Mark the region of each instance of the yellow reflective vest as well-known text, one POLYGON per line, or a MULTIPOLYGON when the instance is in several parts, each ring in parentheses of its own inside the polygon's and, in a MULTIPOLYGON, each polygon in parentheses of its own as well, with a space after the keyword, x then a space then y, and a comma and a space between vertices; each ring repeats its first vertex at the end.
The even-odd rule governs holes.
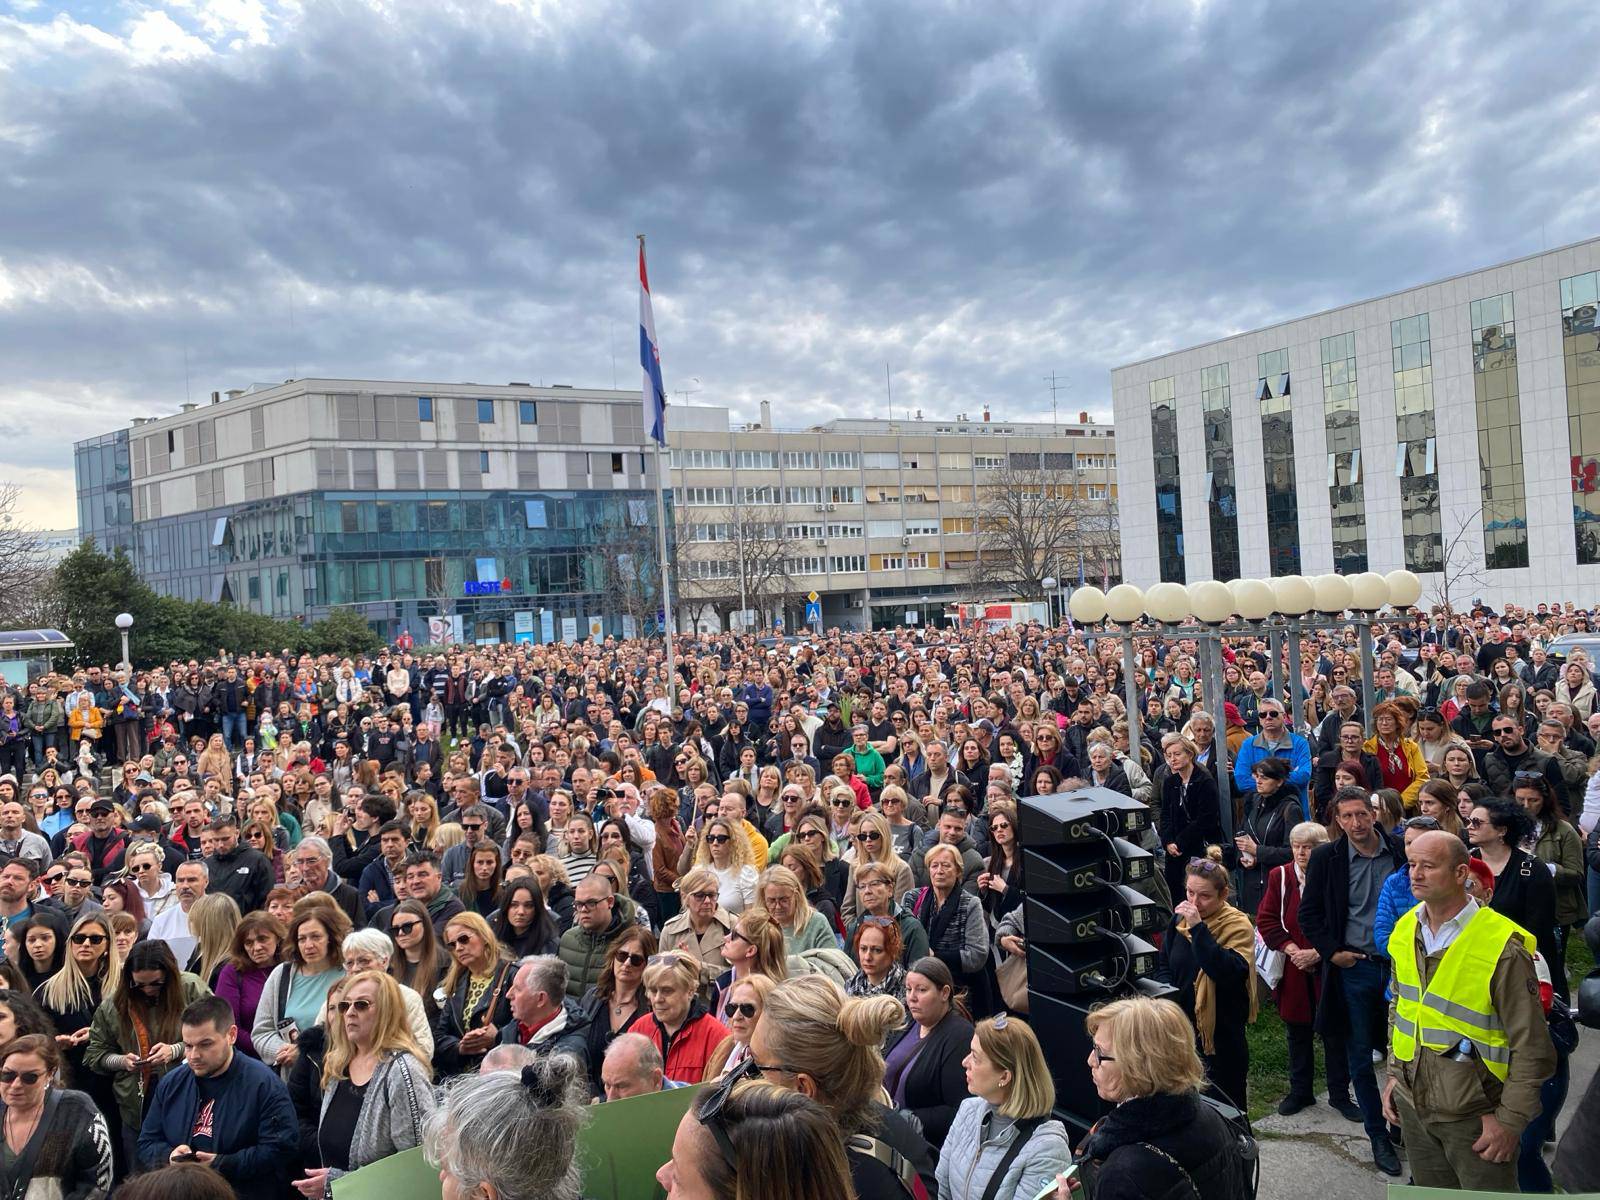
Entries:
POLYGON ((1490 990, 1492 976, 1508 940, 1518 936, 1532 956, 1536 939, 1509 919, 1482 905, 1445 951, 1425 989, 1421 983, 1416 950, 1417 924, 1423 906, 1419 904, 1397 921, 1387 947, 1394 966, 1395 1015, 1390 1046, 1397 1061, 1413 1061, 1419 1037, 1425 1048, 1445 1054, 1467 1040, 1496 1079, 1507 1080, 1511 1053, 1504 1025, 1494 1010, 1490 990))

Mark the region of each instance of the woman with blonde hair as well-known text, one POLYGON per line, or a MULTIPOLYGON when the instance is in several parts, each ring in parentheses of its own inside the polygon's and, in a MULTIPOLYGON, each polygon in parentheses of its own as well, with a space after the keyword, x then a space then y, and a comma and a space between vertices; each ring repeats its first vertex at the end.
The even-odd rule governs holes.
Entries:
POLYGON ((517 965, 506 955, 485 919, 474 912, 462 912, 448 919, 441 938, 452 959, 442 985, 444 1000, 434 1023, 435 1050, 434 1063, 441 1074, 462 1074, 477 1070, 486 1051, 498 1041, 499 1029, 512 1020, 509 993, 517 965))
MULTIPOLYGON (((860 814, 852 833, 853 845, 844 851, 842 858, 853 867, 866 862, 877 862, 890 870, 894 878, 893 897, 898 904, 911 890, 914 882, 911 867, 896 852, 888 820, 880 812, 870 810, 860 814)), ((841 906, 841 918, 847 927, 852 924, 861 911, 853 873, 841 906)))
POLYGON ((787 977, 788 969, 783 931, 764 910, 753 909, 738 916, 721 950, 723 958, 729 965, 729 970, 720 975, 713 986, 711 1009, 720 1019, 724 1019, 731 988, 740 980, 754 974, 763 974, 779 981, 787 977))
POLYGON ((216 778, 223 792, 231 796, 234 792, 234 775, 232 758, 220 733, 212 733, 195 764, 195 776, 200 779, 211 776, 216 778))
POLYGON ((439 825, 432 835, 429 848, 442 858, 447 849, 465 842, 465 831, 462 825, 456 822, 447 822, 439 825))
POLYGON ((406 794, 403 812, 409 828, 409 840, 413 847, 429 847, 441 822, 437 802, 429 793, 419 789, 406 794))
POLYGON ((330 1193, 334 1178, 421 1144, 425 1119, 436 1106, 427 1055, 412 1035, 403 996, 393 977, 376 970, 357 973, 346 980, 337 1006, 341 1035, 330 1038, 321 1076, 323 1091, 316 1143, 321 1167, 308 1169, 293 1185, 302 1195, 313 1199, 330 1193))
POLYGON ((962 1102, 941 1148, 937 1172, 940 1200, 1031 1200, 1071 1163, 1071 1151, 1064 1125, 1050 1118, 1056 1096, 1053 1080, 1036 1035, 1024 1020, 1003 1014, 977 1024, 963 1065, 971 1097, 962 1102))
POLYGON ((104 1116, 115 1138, 114 1145, 119 1162, 123 1156, 120 1140, 121 1120, 116 1096, 108 1076, 84 1069, 84 1058, 95 1011, 106 997, 114 995, 121 978, 122 955, 113 941, 112 915, 103 912, 80 915, 66 938, 66 954, 59 970, 38 986, 34 996, 54 1026, 55 1040, 62 1052, 69 1083, 90 1095, 104 1116))
POLYGON ((763 909, 783 931, 787 954, 797 955, 809 949, 837 948, 838 940, 826 919, 810 906, 800 879, 792 870, 780 865, 768 868, 759 881, 758 895, 763 909))
POLYGON ((208 893, 195 901, 189 913, 189 927, 197 943, 187 965, 183 969, 201 979, 212 992, 216 990, 218 974, 232 955, 234 935, 241 919, 240 909, 232 898, 222 893, 208 893))
POLYGON ((726 967, 720 951, 734 925, 735 917, 718 903, 719 880, 710 867, 695 866, 678 880, 683 909, 663 925, 660 936, 663 944, 688 953, 700 962, 704 981, 708 984, 726 967))
MULTIPOLYGON (((1206 1072, 1195 1046, 1193 1027, 1180 1007, 1168 1000, 1135 996, 1091 1009, 1084 1025, 1094 1044, 1087 1055, 1091 1076, 1100 1098, 1113 1107, 1080 1143, 1076 1161, 1092 1183, 1092 1194, 1114 1200, 1179 1193, 1203 1200, 1230 1200, 1243 1194, 1242 1168, 1233 1131, 1217 1111, 1199 1098, 1206 1072)), ((1071 1200, 1073 1189, 1059 1174, 1056 1200, 1071 1200)))
POLYGON ((728 1029, 699 1002, 700 970, 698 962, 685 952, 670 951, 651 957, 644 971, 643 982, 652 1010, 635 1021, 627 1031, 647 1037, 662 1055, 664 1078, 684 1083, 698 1083, 705 1077, 706 1067, 713 1052, 728 1035, 728 1029))
POLYGON ((702 830, 696 831, 692 826, 686 835, 690 842, 695 842, 694 865, 710 867, 719 881, 719 903, 726 911, 736 914, 756 906, 758 870, 752 862, 750 844, 742 828, 719 816, 709 819, 702 830))
POLYGON ((707 1065, 704 1081, 711 1082, 740 1067, 750 1058, 749 1041, 763 1010, 765 1001, 778 982, 769 976, 754 974, 742 979, 731 988, 722 1019, 730 1035, 717 1047, 707 1065))
MULTIPOLYGON (((250 820, 241 828, 240 841, 244 846, 262 853, 271 862, 275 882, 281 884, 285 878, 287 866, 284 850, 274 839, 273 827, 259 820, 250 820)), ((280 826, 276 832, 283 832, 280 826)))
POLYGON ((844 1141, 854 1192, 864 1200, 911 1195, 918 1177, 927 1196, 938 1195, 933 1162, 926 1138, 910 1114, 883 1103, 883 1044, 905 1021, 902 1004, 891 996, 847 997, 839 986, 821 975, 806 975, 780 982, 767 997, 749 1044, 753 1063, 772 1064, 760 1073, 766 1081, 807 1095, 830 1112, 844 1141), (897 1155, 914 1178, 904 1178, 891 1164, 897 1155))

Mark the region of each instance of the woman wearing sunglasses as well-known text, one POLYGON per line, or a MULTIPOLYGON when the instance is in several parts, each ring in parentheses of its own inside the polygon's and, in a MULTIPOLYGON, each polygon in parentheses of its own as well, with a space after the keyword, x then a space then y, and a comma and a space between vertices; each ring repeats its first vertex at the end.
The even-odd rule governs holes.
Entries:
POLYGON ((15 1039, 0 1048, 0 1121, 5 1137, 6 1165, 0 1176, 8 1196, 56 1196, 96 1200, 107 1195, 113 1180, 111 1141, 103 1116, 88 1095, 52 1086, 61 1066, 61 1054, 52 1038, 36 1033, 15 1039))
POLYGON ((597 980, 579 1000, 587 1021, 583 1031, 587 1042, 587 1065, 593 1094, 603 1095, 601 1072, 606 1049, 615 1038, 628 1031, 631 1025, 649 1012, 649 1003, 643 983, 644 970, 649 959, 657 953, 657 939, 649 929, 634 925, 626 927, 611 941, 606 960, 597 980))
POLYGON ((117 1101, 109 1078, 83 1068, 93 1017, 103 998, 116 992, 121 975, 121 958, 112 940, 111 920, 102 912, 79 917, 66 940, 67 952, 61 968, 38 988, 35 997, 52 1022, 68 1073, 68 1077, 93 1099, 114 1134, 119 1128, 117 1101))
POLYGON ((442 939, 452 961, 443 982, 441 1007, 434 1023, 435 1050, 434 1063, 442 1076, 476 1072, 485 1053, 498 1041, 500 1028, 513 1019, 508 992, 517 967, 505 953, 487 922, 476 913, 462 912, 446 923, 442 939))
MULTIPOLYGON (((736 915, 756 906, 757 866, 752 862, 750 844, 743 831, 721 817, 715 817, 706 822, 695 851, 694 861, 696 865, 707 866, 715 873, 719 883, 719 903, 724 910, 736 915)), ((697 835, 692 827, 686 835, 692 842, 697 835)))
POLYGON ((413 1037, 399 986, 387 974, 366 970, 348 978, 336 1006, 338 1028, 325 1058, 322 1076, 323 1090, 316 1143, 318 1155, 293 1186, 304 1197, 315 1198, 331 1194, 332 1181, 342 1175, 421 1144, 424 1122, 435 1106, 427 1055, 413 1037))
MULTIPOLYGON (((893 897, 898 902, 911 891, 914 883, 911 866, 900 857, 895 848, 894 838, 887 819, 878 811, 869 811, 861 814, 852 834, 852 845, 841 855, 853 869, 870 862, 884 866, 894 878, 893 897)), ((861 914, 860 900, 853 874, 841 906, 841 919, 847 927, 861 914)))

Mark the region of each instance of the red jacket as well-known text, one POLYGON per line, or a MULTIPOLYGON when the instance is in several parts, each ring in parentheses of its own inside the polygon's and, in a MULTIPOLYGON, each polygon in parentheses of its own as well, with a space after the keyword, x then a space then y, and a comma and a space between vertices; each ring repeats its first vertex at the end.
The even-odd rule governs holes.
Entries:
POLYGON ((627 1031, 648 1037, 663 1056, 665 1077, 677 1082, 697 1084, 703 1081, 707 1064, 714 1050, 729 1034, 727 1028, 695 1001, 687 1020, 674 1036, 668 1037, 653 1013, 647 1013, 636 1020, 627 1031))
MULTIPOLYGON (((1265 890, 1257 915, 1257 930, 1269 948, 1280 951, 1291 942, 1301 949, 1311 948, 1311 941, 1303 934, 1298 919, 1301 894, 1299 882, 1291 862, 1274 868, 1269 872, 1265 890)), ((1313 1003, 1319 985, 1319 971, 1303 972, 1286 958, 1283 977, 1274 994, 1281 1018, 1288 1023, 1311 1024, 1315 1014, 1313 1003)))

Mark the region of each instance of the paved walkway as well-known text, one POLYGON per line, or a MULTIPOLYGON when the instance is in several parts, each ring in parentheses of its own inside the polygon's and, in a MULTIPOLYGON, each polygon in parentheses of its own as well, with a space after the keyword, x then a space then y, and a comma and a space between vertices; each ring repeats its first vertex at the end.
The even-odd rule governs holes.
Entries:
MULTIPOLYGON (((1373 1165, 1368 1141, 1360 1125, 1345 1120, 1325 1105, 1325 1093, 1316 1105, 1288 1118, 1273 1114, 1256 1123, 1262 1158, 1260 1200, 1305 1200, 1314 1194, 1317 1200, 1382 1200, 1388 1179, 1373 1165)), ((1572 1059, 1572 1087, 1558 1123, 1558 1138, 1600 1063, 1600 1030, 1582 1030, 1581 1042, 1572 1059)), ((1403 1166, 1405 1152, 1400 1148, 1403 1166)))

